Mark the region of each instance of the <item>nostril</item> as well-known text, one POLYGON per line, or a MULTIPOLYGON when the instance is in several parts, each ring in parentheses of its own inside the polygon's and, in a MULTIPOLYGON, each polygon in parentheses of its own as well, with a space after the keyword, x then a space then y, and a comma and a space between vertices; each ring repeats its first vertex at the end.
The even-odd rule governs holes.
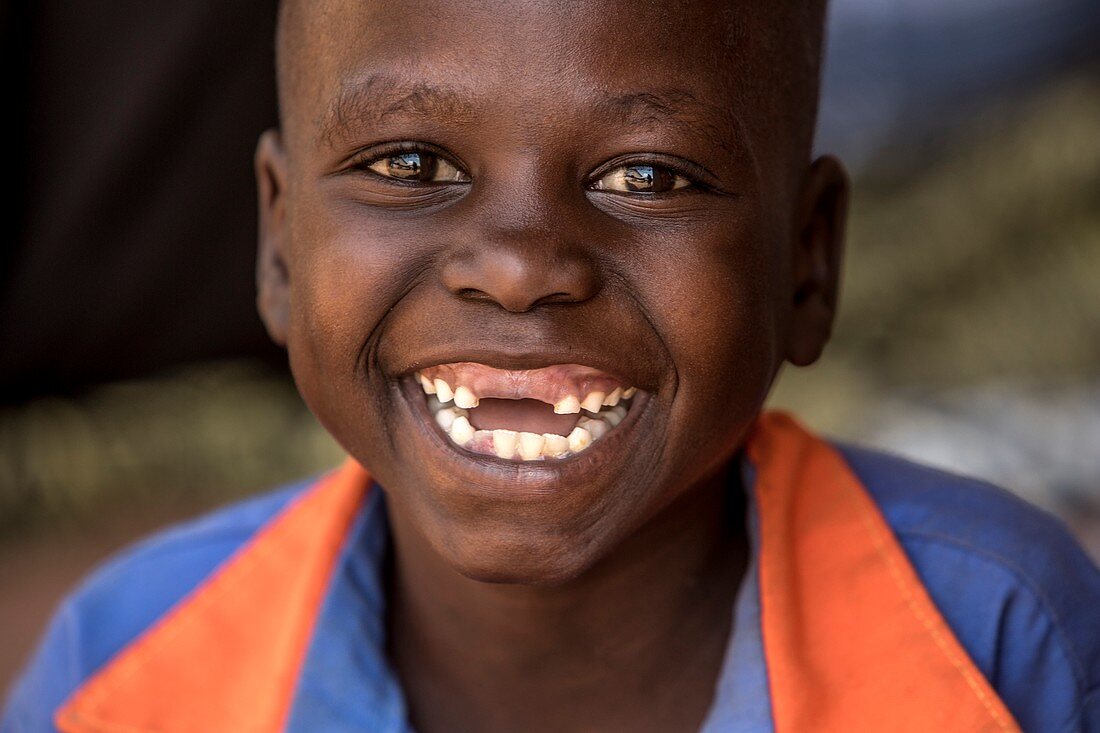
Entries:
POLYGON ((539 304, 582 301, 592 297, 599 288, 599 279, 594 262, 576 253, 545 247, 524 247, 512 244, 478 248, 457 253, 445 262, 441 271, 442 284, 455 296, 469 302, 494 302, 510 312, 524 312, 539 304))
POLYGON ((455 293, 457 297, 464 299, 477 300, 490 299, 488 295, 482 291, 475 288, 461 288, 455 293))
POLYGON ((574 302, 579 299, 568 292, 560 291, 543 296, 530 305, 532 308, 539 305, 550 303, 574 302))
POLYGON ((567 292, 557 292, 533 299, 502 298, 491 294, 479 289, 467 287, 456 290, 455 295, 461 299, 471 301, 496 303, 510 312, 525 312, 543 304, 559 302, 571 302, 577 300, 567 292))

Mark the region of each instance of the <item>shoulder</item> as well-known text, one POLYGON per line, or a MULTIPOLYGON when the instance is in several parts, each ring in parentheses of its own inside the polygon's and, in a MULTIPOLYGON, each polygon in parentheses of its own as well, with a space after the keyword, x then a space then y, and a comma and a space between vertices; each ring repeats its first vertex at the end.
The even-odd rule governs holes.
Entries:
POLYGON ((160 532, 118 554, 95 570, 61 603, 31 663, 14 688, 0 727, 0 732, 52 730, 48 721, 53 711, 84 680, 176 604, 249 540, 255 533, 314 482, 310 480, 288 486, 268 494, 237 503, 160 532))
POLYGON ((855 447, 839 446, 843 457, 872 495, 948 624, 1026 730, 1074 731, 1100 728, 1100 625, 1095 612, 1100 605, 1100 573, 1060 521, 1007 492, 987 483, 922 466, 897 457, 855 447))
POLYGON ((105 662, 123 645, 146 628, 208 576, 312 482, 303 482, 262 496, 236 503, 162 531, 122 552, 91 574, 63 603, 62 609, 71 611, 82 627, 83 662, 93 670, 105 662))

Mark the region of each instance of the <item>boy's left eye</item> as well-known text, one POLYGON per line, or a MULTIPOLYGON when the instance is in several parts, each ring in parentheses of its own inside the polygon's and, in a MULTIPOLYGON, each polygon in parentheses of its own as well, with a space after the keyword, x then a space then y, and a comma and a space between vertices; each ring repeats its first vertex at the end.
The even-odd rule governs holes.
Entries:
POLYGON ((649 194, 662 193, 691 186, 693 182, 689 179, 664 166, 649 164, 631 164, 616 168, 608 172, 590 186, 593 190, 649 194))

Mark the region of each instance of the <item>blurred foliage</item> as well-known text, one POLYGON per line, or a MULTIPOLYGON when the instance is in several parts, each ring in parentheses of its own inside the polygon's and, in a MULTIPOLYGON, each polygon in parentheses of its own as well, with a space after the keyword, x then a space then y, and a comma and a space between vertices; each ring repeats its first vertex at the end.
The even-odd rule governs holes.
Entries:
POLYGON ((835 337, 820 365, 804 370, 786 370, 773 401, 811 413, 817 425, 851 434, 870 404, 889 393, 914 388, 937 391, 996 381, 1054 384, 1085 384, 1100 378, 1100 79, 1076 77, 1033 96, 992 107, 949 142, 917 174, 901 177, 867 176, 857 182, 850 220, 840 315, 835 337))
POLYGON ((200 508, 321 471, 338 463, 343 453, 313 419, 286 376, 245 362, 201 366, 149 380, 102 386, 83 397, 43 399, 0 413, 0 533, 41 521, 90 520, 105 509, 173 504, 188 509, 200 508))
MULTIPOLYGON (((820 366, 785 373, 773 402, 797 408, 815 427, 851 437, 865 437, 873 424, 867 420, 882 400, 906 388, 939 391, 987 383, 1091 384, 1100 376, 1100 85, 1095 78, 1074 78, 1031 97, 989 109, 911 175, 868 175, 857 182, 850 225, 844 293, 836 338, 820 366)), ((87 521, 114 507, 173 503, 196 509, 319 471, 337 463, 343 453, 317 425, 285 376, 244 364, 205 365, 144 381, 104 386, 78 398, 49 398, 0 412, 0 533, 44 522, 87 521)))

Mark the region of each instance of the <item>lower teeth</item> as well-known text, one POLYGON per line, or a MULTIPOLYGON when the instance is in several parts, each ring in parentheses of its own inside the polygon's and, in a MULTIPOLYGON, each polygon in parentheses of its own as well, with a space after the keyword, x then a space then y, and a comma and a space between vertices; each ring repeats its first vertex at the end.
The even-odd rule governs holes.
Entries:
POLYGON ((566 458, 584 450, 620 423, 626 414, 626 405, 622 403, 613 407, 604 407, 595 415, 586 411, 568 437, 548 432, 542 434, 504 429, 486 430, 473 428, 469 421, 469 411, 449 404, 443 405, 436 396, 432 395, 428 397, 428 405, 437 423, 454 443, 473 452, 497 456, 501 458, 525 461, 566 458))

